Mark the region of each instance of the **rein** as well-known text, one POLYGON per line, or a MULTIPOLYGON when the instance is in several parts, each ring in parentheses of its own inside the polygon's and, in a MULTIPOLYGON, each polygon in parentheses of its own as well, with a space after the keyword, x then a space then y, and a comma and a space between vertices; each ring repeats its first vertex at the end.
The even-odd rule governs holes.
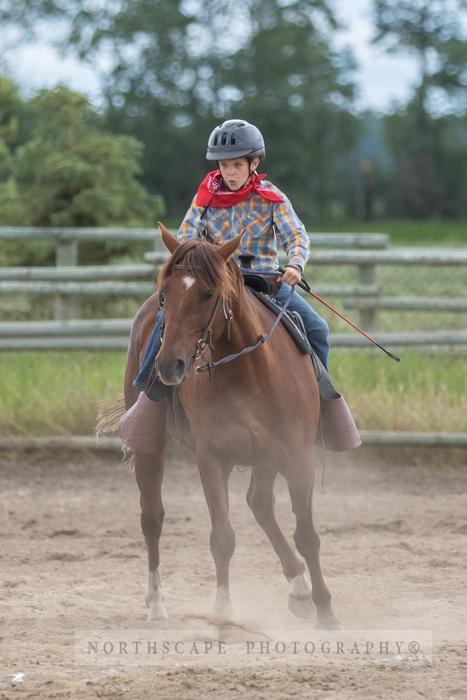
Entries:
MULTIPOLYGON (((221 296, 219 295, 214 306, 209 322, 202 336, 198 341, 192 362, 200 358, 209 344, 212 348, 211 336, 212 338, 212 328, 214 321, 215 314, 220 303, 221 296)), ((228 340, 230 338, 230 325, 233 317, 233 313, 224 300, 223 305, 224 316, 227 322, 228 331, 227 329, 228 340)))
MULTIPOLYGON (((288 296, 281 310, 275 320, 268 334, 261 334, 255 344, 248 346, 237 352, 227 355, 216 361, 210 361, 203 365, 193 366, 193 370, 198 373, 206 371, 210 371, 215 368, 230 362, 244 355, 249 354, 268 341, 276 329, 285 313, 290 302, 294 291, 294 287, 292 287, 288 296)), ((193 359, 196 360, 200 358, 206 347, 207 343, 207 336, 211 334, 214 314, 217 308, 220 298, 218 297, 215 307, 208 326, 202 338, 198 342, 196 354, 193 359), (201 352, 197 349, 202 346, 201 352)), ((229 313, 228 322, 229 326, 228 337, 230 340, 230 322, 232 318, 232 311, 228 309, 229 313)), ((224 305, 224 315, 226 310, 224 305)))

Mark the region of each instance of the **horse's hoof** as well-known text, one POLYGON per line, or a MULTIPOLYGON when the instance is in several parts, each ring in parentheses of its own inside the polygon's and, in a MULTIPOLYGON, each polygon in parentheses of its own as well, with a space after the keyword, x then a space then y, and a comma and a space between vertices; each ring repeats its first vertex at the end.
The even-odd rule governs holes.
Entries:
POLYGON ((149 605, 149 609, 147 617, 147 621, 150 622, 158 621, 161 622, 169 620, 169 616, 166 609, 164 604, 160 601, 149 605))
POLYGON ((218 606, 217 605, 213 608, 212 619, 215 624, 220 625, 228 623, 232 621, 233 617, 233 613, 232 606, 229 604, 226 605, 218 606))
POLYGON ((340 631, 345 629, 344 625, 336 620, 334 621, 324 621, 316 623, 316 629, 320 630, 331 631, 340 631))
POLYGON ((288 607, 290 612, 296 616, 302 618, 311 618, 314 614, 315 607, 311 595, 307 596, 300 597, 294 596, 289 594, 288 601, 288 607))
POLYGON ((212 617, 216 624, 220 624, 228 622, 232 620, 233 614, 231 601, 229 593, 225 588, 218 588, 216 592, 215 602, 213 608, 212 617))

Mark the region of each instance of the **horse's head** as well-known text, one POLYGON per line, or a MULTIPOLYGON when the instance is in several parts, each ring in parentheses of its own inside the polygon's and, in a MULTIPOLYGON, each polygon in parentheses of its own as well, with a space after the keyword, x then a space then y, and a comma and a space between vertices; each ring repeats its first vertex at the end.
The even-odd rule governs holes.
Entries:
POLYGON ((158 372, 162 382, 168 385, 176 385, 182 382, 200 348, 200 343, 208 343, 221 335, 226 321, 226 312, 232 299, 236 297, 242 284, 242 279, 237 265, 230 259, 237 249, 241 239, 241 235, 220 246, 215 246, 205 241, 191 240, 181 243, 160 223, 162 240, 172 255, 161 271, 158 281, 160 302, 164 309, 165 324, 161 348, 156 359, 158 372))

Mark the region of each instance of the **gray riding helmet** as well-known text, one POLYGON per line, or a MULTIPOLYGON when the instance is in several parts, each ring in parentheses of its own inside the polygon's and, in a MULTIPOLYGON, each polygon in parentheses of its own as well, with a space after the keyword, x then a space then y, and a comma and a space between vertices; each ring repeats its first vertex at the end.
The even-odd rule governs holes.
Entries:
POLYGON ((208 160, 215 161, 229 159, 246 156, 252 158, 256 157, 265 158, 265 145, 263 137, 258 128, 244 120, 236 119, 232 119, 224 122, 215 128, 209 137, 206 156, 208 160))

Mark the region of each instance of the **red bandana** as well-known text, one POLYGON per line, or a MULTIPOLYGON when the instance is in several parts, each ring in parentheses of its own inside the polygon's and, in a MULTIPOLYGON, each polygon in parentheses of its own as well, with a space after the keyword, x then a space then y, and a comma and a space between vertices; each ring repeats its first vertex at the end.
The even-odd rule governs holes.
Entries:
POLYGON ((196 205, 204 207, 210 206, 219 208, 232 206, 237 203, 247 199, 253 194, 257 194, 268 201, 277 202, 282 202, 284 201, 276 192, 261 185, 261 181, 267 176, 264 174, 251 174, 248 184, 236 191, 226 189, 219 169, 209 172, 200 185, 196 197, 196 205))

